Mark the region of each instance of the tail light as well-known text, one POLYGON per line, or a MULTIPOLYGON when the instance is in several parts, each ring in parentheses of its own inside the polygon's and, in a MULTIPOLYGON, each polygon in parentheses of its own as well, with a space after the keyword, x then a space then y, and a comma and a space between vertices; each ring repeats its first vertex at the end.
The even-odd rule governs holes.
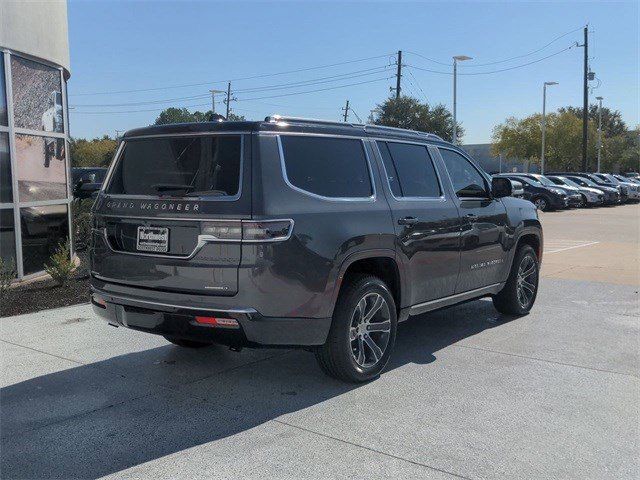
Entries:
POLYGON ((200 316, 196 316, 195 319, 197 324, 225 328, 239 328, 239 324, 237 320, 229 318, 216 317, 200 316))
POLYGON ((208 241, 267 242, 274 242, 286 240, 292 235, 294 220, 286 219, 288 220, 271 220, 251 221, 247 220, 237 221, 220 221, 202 222, 201 235, 208 241))

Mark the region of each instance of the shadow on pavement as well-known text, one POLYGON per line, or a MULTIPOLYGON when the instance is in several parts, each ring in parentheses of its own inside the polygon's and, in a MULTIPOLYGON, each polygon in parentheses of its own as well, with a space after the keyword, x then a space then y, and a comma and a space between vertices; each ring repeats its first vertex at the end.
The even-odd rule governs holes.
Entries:
MULTIPOLYGON (((168 362, 185 354, 179 348, 167 345, 45 375, 12 385, 1 390, 2 436, 2 478, 95 478, 124 470, 192 447, 235 435, 292 412, 296 412, 340 396, 355 389, 376 387, 345 384, 324 376, 316 365, 312 354, 301 351, 273 351, 273 357, 246 364, 233 364, 220 372, 194 382, 169 387, 160 385, 157 376, 147 376, 145 371, 122 371, 125 364, 141 365, 140 356, 156 357, 161 350, 168 362)), ((400 325, 395 351, 383 376, 410 363, 425 365, 437 360, 436 352, 463 339, 511 320, 496 314, 490 301, 482 300, 417 317, 400 325)), ((226 352, 213 348, 189 352, 191 362, 229 361, 226 352)))

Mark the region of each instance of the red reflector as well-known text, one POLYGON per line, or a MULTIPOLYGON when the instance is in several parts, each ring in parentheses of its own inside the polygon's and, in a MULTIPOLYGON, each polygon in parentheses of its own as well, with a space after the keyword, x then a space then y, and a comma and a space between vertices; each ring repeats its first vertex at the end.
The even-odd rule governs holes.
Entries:
POLYGON ((212 317, 196 316, 195 318, 197 323, 215 326, 224 327, 237 327, 239 326, 238 322, 234 319, 226 318, 212 317))
POLYGON ((107 305, 105 300, 101 297, 95 294, 93 294, 92 297, 93 302, 98 305, 102 307, 102 308, 106 308, 107 305))

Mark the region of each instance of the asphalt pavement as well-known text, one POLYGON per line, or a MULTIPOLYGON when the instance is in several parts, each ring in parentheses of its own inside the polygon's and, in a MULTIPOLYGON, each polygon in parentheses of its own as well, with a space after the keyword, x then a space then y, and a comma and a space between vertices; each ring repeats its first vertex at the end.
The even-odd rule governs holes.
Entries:
POLYGON ((544 213, 545 249, 539 298, 531 314, 516 319, 500 316, 486 299, 413 318, 400 326, 395 352, 386 371, 377 380, 361 386, 343 384, 322 375, 311 353, 293 350, 244 350, 239 354, 218 346, 196 351, 180 349, 155 336, 107 326, 84 305, 0 319, 0 339, 2 364, 0 400, 1 478, 343 478, 512 478, 640 479, 640 348, 639 265, 640 205, 544 213))

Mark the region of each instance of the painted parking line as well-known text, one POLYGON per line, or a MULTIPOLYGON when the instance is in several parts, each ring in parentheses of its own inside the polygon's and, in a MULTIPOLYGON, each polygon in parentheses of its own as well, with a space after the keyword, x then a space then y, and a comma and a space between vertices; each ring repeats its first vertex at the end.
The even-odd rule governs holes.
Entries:
POLYGON ((550 241, 545 243, 545 247, 544 252, 546 254, 556 253, 568 250, 585 247, 601 243, 597 241, 590 241, 592 242, 584 241, 562 240, 557 241, 550 241))

